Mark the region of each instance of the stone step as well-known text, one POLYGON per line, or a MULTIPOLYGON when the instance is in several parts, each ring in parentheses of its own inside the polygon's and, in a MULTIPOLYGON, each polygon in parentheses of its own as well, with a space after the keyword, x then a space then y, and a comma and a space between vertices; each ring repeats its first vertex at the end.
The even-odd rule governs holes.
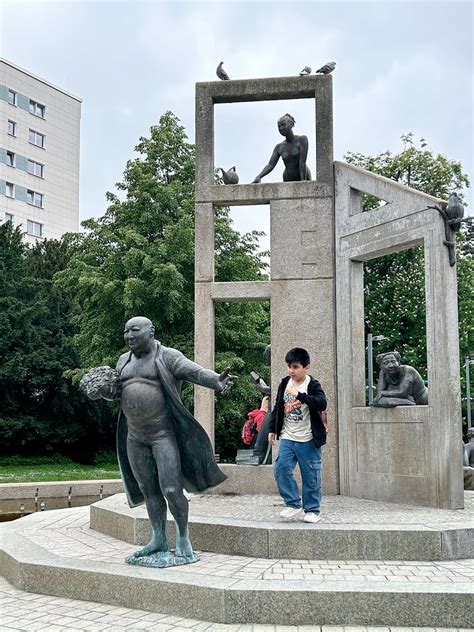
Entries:
MULTIPOLYGON (((314 525, 301 522, 284 523, 277 517, 283 506, 279 497, 272 495, 191 495, 190 500, 190 512, 189 527, 191 540, 195 549, 222 554, 248 556, 268 559, 289 558, 305 560, 399 560, 414 561, 448 560, 474 557, 474 494, 467 492, 466 497, 466 509, 462 511, 441 510, 335 496, 324 498, 321 522, 314 525)), ((129 508, 124 494, 118 494, 91 506, 90 524, 93 529, 129 543, 140 545, 146 544, 152 535, 145 507, 129 508)), ((172 542, 175 528, 169 515, 168 531, 172 542)))
POLYGON ((88 507, 33 514, 0 528, 0 572, 12 585, 27 591, 145 610, 221 623, 300 625, 330 625, 464 627, 472 627, 472 581, 474 574, 472 560, 436 562, 338 561, 318 560, 266 559, 202 552, 200 562, 183 567, 160 569, 130 566, 124 563, 125 557, 134 551, 135 546, 90 529, 88 507))

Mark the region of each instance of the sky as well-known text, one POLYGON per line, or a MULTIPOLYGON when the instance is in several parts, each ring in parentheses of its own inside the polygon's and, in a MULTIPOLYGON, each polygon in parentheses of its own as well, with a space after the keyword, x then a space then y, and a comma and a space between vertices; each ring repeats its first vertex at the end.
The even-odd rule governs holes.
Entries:
MULTIPOLYGON (((334 158, 341 161, 348 150, 372 155, 388 150, 396 153, 404 149, 400 136, 413 131, 415 139, 426 138, 428 148, 460 162, 472 179, 473 175, 473 2, 439 1, 301 2, 253 1, 186 2, 89 0, 49 1, 0 0, 1 56, 82 98, 80 204, 80 219, 102 216, 107 207, 105 195, 121 178, 127 160, 134 155, 133 148, 168 109, 177 115, 193 143, 195 82, 216 80, 215 69, 221 59, 231 79, 297 75, 306 64, 314 70, 330 60, 338 63, 333 75, 334 121, 334 158)), ((310 137, 308 164, 315 175, 314 112, 311 100, 216 105, 215 166, 237 167, 241 183, 250 182, 266 164, 276 143, 283 139, 277 132, 276 119, 287 111, 296 118, 295 133, 310 137)), ((254 229, 269 230, 268 210, 257 213, 246 207, 231 210, 237 228, 242 232, 254 229)), ((282 169, 278 167, 265 180, 280 181, 282 169)), ((473 211, 472 192, 465 196, 473 211)))

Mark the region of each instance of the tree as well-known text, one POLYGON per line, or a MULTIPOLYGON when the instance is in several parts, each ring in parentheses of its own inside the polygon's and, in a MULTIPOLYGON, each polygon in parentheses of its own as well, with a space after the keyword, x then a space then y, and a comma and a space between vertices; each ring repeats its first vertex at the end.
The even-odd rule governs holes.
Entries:
MULTIPOLYGON (((127 162, 122 181, 116 185, 121 196, 108 192, 107 197, 110 204, 104 216, 97 220, 91 219, 83 223, 87 232, 69 237, 70 259, 66 268, 56 276, 56 282, 80 307, 72 318, 77 330, 74 341, 80 357, 80 369, 73 372, 76 380, 90 367, 106 364, 114 367, 118 356, 124 349, 122 329, 128 317, 145 315, 154 322, 158 339, 192 357, 193 353, 194 291, 194 181, 195 161, 194 146, 188 142, 184 129, 172 112, 166 112, 151 129, 149 138, 141 138, 135 149, 138 156, 127 162)), ((221 304, 216 311, 216 370, 231 366, 232 371, 241 374, 248 361, 259 369, 262 364, 261 354, 269 340, 267 308, 259 304, 221 304)), ((257 232, 241 235, 232 227, 228 209, 216 209, 216 280, 231 280, 236 273, 241 280, 261 279, 265 267, 264 258, 258 253, 257 232)), ((239 444, 239 432, 249 406, 255 407, 255 391, 243 375, 230 397, 219 397, 216 424, 216 450, 230 458, 239 444)), ((191 390, 184 391, 185 402, 191 406, 191 390)))
MULTIPOLYGON (((462 198, 462 188, 469 187, 469 178, 464 172, 460 162, 451 160, 441 154, 434 155, 430 149, 424 149, 428 146, 425 139, 420 138, 420 149, 415 146, 413 132, 400 136, 405 146, 399 154, 394 154, 388 150, 375 156, 368 156, 355 152, 349 152, 343 157, 347 162, 396 181, 433 196, 446 200, 452 191, 458 191, 462 198)), ((377 204, 375 199, 366 200, 365 209, 374 208, 377 204)))
MULTIPOLYGON (((422 248, 411 249, 369 261, 364 266, 365 318, 366 333, 383 334, 389 339, 378 345, 377 351, 399 350, 404 363, 413 364, 426 379, 426 354, 424 268, 422 248)), ((387 151, 375 156, 368 156, 358 153, 350 152, 344 157, 347 162, 392 179, 439 198, 446 200, 451 192, 457 191, 462 199, 462 189, 469 186, 469 179, 460 162, 450 160, 441 154, 434 155, 424 139, 420 139, 420 147, 415 146, 413 133, 401 136, 404 146, 403 150, 397 154, 387 151)), ((474 287, 472 248, 472 221, 468 221, 459 237, 457 265, 458 281, 460 351, 462 362, 474 345, 472 320, 474 287)), ((372 196, 363 196, 363 211, 370 211, 381 203, 372 196)))
POLYGON ((77 358, 69 340, 73 332, 69 318, 70 305, 63 293, 52 285, 52 276, 66 264, 67 248, 63 242, 45 241, 31 248, 24 243, 20 229, 13 227, 10 221, 0 227, 0 383, 0 423, 3 453, 39 454, 61 452, 90 462, 100 441, 94 441, 102 433, 100 409, 86 400, 63 374, 65 370, 76 367, 77 358))

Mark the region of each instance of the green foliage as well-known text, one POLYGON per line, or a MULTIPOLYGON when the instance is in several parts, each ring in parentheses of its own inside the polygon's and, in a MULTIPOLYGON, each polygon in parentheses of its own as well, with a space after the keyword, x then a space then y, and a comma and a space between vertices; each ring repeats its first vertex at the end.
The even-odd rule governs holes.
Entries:
MULTIPOLYGON (((415 146, 412 132, 401 136, 405 148, 397 155, 388 150, 375 156, 368 156, 355 152, 349 152, 343 157, 347 162, 391 179, 438 198, 445 199, 455 190, 462 199, 462 190, 470 185, 468 176, 464 171, 460 162, 450 160, 442 154, 434 155, 427 147, 426 139, 420 138, 420 149, 415 146)), ((375 198, 367 196, 363 210, 368 210, 378 205, 375 198)))
MULTIPOLYGON (((0 457, 0 469, 4 467, 21 467, 42 465, 49 466, 55 465, 60 466, 76 465, 73 460, 63 455, 58 454, 44 455, 23 456, 16 454, 0 457)), ((98 450, 94 458, 93 465, 102 465, 109 464, 118 467, 117 462, 117 458, 115 450, 98 450)))
MULTIPOLYGON (((388 340, 377 344, 376 353, 396 349, 401 353, 403 362, 415 366, 426 379, 426 355, 424 265, 422 248, 413 248, 367 262, 364 267, 365 315, 366 333, 388 336, 388 340)), ((427 147, 426 141, 421 138, 419 149, 415 146, 412 133, 402 136, 405 147, 398 155, 388 151, 375 156, 366 156, 359 153, 349 152, 345 157, 347 162, 392 179, 444 200, 455 190, 462 199, 462 189, 469 186, 469 178, 463 171, 461 163, 450 160, 441 154, 435 155, 427 147)), ((458 277, 459 321, 460 354, 462 363, 474 346, 472 316, 474 308, 473 241, 473 218, 465 224, 458 237, 457 273, 458 277)), ((369 211, 377 207, 381 202, 372 196, 363 196, 363 211, 369 211)), ((462 374, 462 388, 464 393, 464 375, 462 374)))
POLYGON ((258 372, 267 382, 269 378, 269 371, 263 360, 263 351, 270 340, 269 325, 269 307, 267 303, 256 303, 252 305, 245 303, 221 303, 216 306, 216 370, 221 371, 228 366, 231 367, 231 373, 239 376, 229 395, 216 395, 216 451, 224 458, 234 457, 236 448, 243 447, 240 438, 241 429, 249 411, 260 406, 262 397, 249 380, 250 371, 258 372))
POLYGON ((0 432, 2 439, 0 455, 19 451, 23 454, 30 454, 60 451, 74 453, 80 458, 91 459, 96 448, 95 440, 101 432, 99 407, 87 401, 63 375, 64 371, 77 366, 77 358, 69 340, 73 332, 69 318, 69 303, 63 293, 52 285, 52 276, 67 263, 67 248, 64 242, 44 241, 31 248, 24 243, 19 229, 8 222, 0 226, 0 393, 0 432))
MULTIPOLYGON (((384 334, 388 339, 377 344, 375 352, 380 353, 391 350, 400 351, 403 363, 415 366, 425 380, 427 376, 427 365, 425 324, 426 320, 424 274, 424 260, 422 248, 418 247, 370 261, 364 265, 365 323, 366 332, 375 335, 384 334)), ((376 365, 374 374, 378 375, 378 366, 376 365)))
MULTIPOLYGON (((188 143, 184 129, 172 113, 167 111, 151 129, 149 138, 141 138, 135 149, 139 156, 127 162, 122 181, 116 185, 121 195, 107 193, 110 204, 102 219, 84 221, 85 233, 68 237, 70 257, 67 267, 56 275, 56 285, 78 304, 78 309, 72 318, 75 326, 74 343, 80 357, 80 368, 70 373, 77 381, 87 368, 104 364, 115 366, 119 354, 125 350, 122 335, 123 325, 131 316, 142 315, 151 319, 155 326, 156 338, 192 357, 194 346, 194 146, 188 143)), ((258 304, 227 304, 216 310, 216 370, 231 366, 233 372, 240 374, 248 366, 247 372, 261 363, 261 354, 269 340, 268 309, 258 304)), ((265 265, 258 251, 257 232, 241 235, 232 227, 228 209, 215 209, 216 280, 255 280, 263 278, 265 265)), ((244 386, 247 377, 242 374, 234 393, 219 400, 216 419, 217 451, 228 458, 234 456, 239 437, 235 427, 242 425, 251 397, 252 385, 244 386)), ((188 388, 184 394, 185 403, 191 404, 191 396, 188 388)))

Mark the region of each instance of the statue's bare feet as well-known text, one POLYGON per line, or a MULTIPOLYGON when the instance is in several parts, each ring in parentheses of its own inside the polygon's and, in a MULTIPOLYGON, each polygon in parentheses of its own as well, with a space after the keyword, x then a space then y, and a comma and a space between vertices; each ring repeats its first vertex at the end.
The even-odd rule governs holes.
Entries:
POLYGON ((191 542, 187 536, 177 536, 176 545, 175 556, 184 558, 190 561, 197 561, 198 559, 194 552, 192 548, 191 542))
POLYGON ((152 555, 156 553, 161 553, 165 554, 170 552, 170 548, 166 539, 160 538, 153 536, 149 543, 145 546, 134 553, 130 556, 137 558, 152 555))

